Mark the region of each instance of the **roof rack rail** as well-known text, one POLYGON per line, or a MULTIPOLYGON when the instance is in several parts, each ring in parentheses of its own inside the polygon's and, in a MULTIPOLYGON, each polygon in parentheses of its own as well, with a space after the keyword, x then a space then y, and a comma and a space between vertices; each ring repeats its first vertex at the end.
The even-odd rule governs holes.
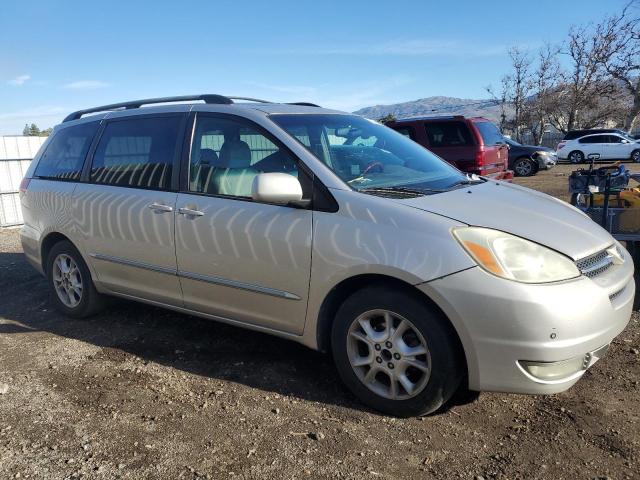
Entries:
MULTIPOLYGON (((249 97, 231 96, 226 96, 215 94, 202 94, 200 95, 192 95, 165 97, 152 98, 112 104, 80 110, 73 112, 66 117, 62 122, 67 122, 79 119, 84 115, 92 113, 111 111, 135 109, 145 105, 160 104, 164 103, 192 101, 201 100, 208 104, 221 104, 226 105, 233 104, 235 100, 241 100, 259 103, 274 103, 269 101, 249 97)), ((319 107, 319 105, 307 102, 294 102, 287 104, 292 105, 319 107)))
MULTIPOLYGON (((76 111, 68 115, 62 122, 66 122, 79 119, 85 114, 117 110, 124 110, 140 108, 143 105, 177 102, 201 100, 208 104, 232 104, 233 100, 226 96, 214 94, 203 94, 199 95, 192 95, 152 98, 112 104, 86 109, 76 111)), ((234 97, 239 99, 241 97, 234 97)))
POLYGON ((306 102, 291 102, 286 104, 288 104, 288 105, 307 106, 312 107, 316 107, 321 108, 320 105, 314 104, 316 103, 306 102))
POLYGON ((273 102, 265 100, 250 97, 232 96, 230 96, 226 97, 232 100, 241 100, 259 103, 263 103, 268 104, 273 102))

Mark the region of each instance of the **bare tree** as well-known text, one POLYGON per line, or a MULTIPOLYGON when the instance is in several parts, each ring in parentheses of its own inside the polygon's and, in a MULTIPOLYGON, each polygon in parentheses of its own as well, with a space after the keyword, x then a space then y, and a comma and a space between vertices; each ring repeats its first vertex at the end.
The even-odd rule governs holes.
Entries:
POLYGON ((603 73, 609 75, 618 82, 625 91, 631 95, 632 103, 623 120, 623 127, 627 130, 631 130, 640 112, 640 83, 638 79, 640 72, 640 19, 635 15, 631 15, 631 7, 638 2, 632 2, 626 5, 620 13, 607 18, 600 23, 596 25, 594 35, 597 39, 597 62, 603 73))
POLYGON ((492 99, 500 108, 500 118, 499 127, 502 132, 504 132, 508 126, 507 121, 507 110, 509 102, 507 97, 509 93, 509 81, 506 75, 501 79, 501 90, 497 93, 492 86, 485 87, 486 91, 488 92, 492 99))
POLYGON ((533 94, 524 102, 522 118, 524 124, 528 129, 531 132, 533 143, 537 145, 541 143, 548 121, 550 115, 555 111, 556 105, 554 101, 554 95, 558 88, 558 81, 560 73, 560 66, 557 60, 558 48, 547 43, 538 53, 537 65, 531 76, 531 87, 533 94))
POLYGON ((533 84, 531 74, 531 68, 532 62, 528 53, 523 51, 517 47, 513 47, 507 50, 512 63, 512 69, 510 73, 502 77, 501 82, 501 89, 499 93, 490 86, 485 89, 500 106, 501 112, 500 128, 504 131, 510 129, 513 135, 518 141, 521 140, 521 132, 523 125, 526 104, 532 92, 531 88, 533 84), (512 118, 507 117, 507 110, 514 112, 512 118))
MULTIPOLYGON (((532 61, 528 53, 516 47, 509 48, 508 53, 512 63, 512 73, 506 77, 507 90, 508 92, 507 97, 511 104, 514 110, 514 135, 517 141, 521 141, 521 129, 523 125, 524 115, 526 104, 532 92, 532 82, 531 69, 532 61)), ((503 78, 503 84, 506 82, 503 78)))

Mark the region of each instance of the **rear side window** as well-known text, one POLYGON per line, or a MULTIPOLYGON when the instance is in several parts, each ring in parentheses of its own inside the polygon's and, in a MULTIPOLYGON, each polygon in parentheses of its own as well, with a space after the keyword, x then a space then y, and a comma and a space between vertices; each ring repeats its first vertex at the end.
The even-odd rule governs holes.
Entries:
POLYGON ((475 122, 474 124, 480 133, 483 140, 484 145, 495 145, 503 142, 504 138, 497 127, 493 123, 487 122, 475 122))
POLYGON ((608 136, 604 135, 596 135, 592 136, 588 136, 580 139, 579 143, 593 144, 591 143, 608 143, 608 136))
POLYGON ((470 146, 474 144, 469 130, 466 124, 462 122, 435 122, 433 123, 426 123, 425 127, 430 147, 470 146))
POLYGON ((177 116, 166 117, 144 118, 137 117, 125 120, 114 121, 107 124, 101 137, 94 156, 90 173, 91 182, 102 184, 150 189, 168 189, 178 146, 178 135, 182 118, 177 116))
POLYGON ((99 122, 93 122, 65 128, 57 132, 39 161, 35 171, 35 177, 54 179, 75 181, 79 180, 85 159, 91 144, 93 138, 99 126, 99 122))

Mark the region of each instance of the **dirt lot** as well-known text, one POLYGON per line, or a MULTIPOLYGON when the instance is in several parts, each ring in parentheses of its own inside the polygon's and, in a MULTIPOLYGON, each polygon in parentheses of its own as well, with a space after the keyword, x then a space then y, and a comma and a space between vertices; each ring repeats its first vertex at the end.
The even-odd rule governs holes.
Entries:
MULTIPOLYGON (((462 478, 466 479, 495 478, 640 478, 640 314, 636 311, 627 330, 613 343, 610 353, 567 393, 546 397, 482 394, 477 398, 460 399, 445 412, 427 418, 399 420, 365 410, 340 384, 329 357, 286 341, 134 303, 115 301, 103 315, 84 321, 66 319, 51 310, 44 281, 26 264, 20 249, 17 230, 0 230, 0 478, 183 478, 462 478)), ((567 165, 518 182, 560 196, 565 194, 567 165)))

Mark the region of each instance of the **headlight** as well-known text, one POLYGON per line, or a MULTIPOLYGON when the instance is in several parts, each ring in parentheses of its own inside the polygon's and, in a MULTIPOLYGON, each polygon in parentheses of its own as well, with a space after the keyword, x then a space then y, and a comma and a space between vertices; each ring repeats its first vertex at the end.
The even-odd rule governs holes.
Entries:
POLYGON ((548 248, 527 240, 499 231, 486 228, 474 227, 462 227, 453 230, 453 234, 470 256, 485 270, 495 275, 507 279, 527 283, 544 283, 565 280, 577 277, 581 274, 574 262, 567 257, 548 248))

